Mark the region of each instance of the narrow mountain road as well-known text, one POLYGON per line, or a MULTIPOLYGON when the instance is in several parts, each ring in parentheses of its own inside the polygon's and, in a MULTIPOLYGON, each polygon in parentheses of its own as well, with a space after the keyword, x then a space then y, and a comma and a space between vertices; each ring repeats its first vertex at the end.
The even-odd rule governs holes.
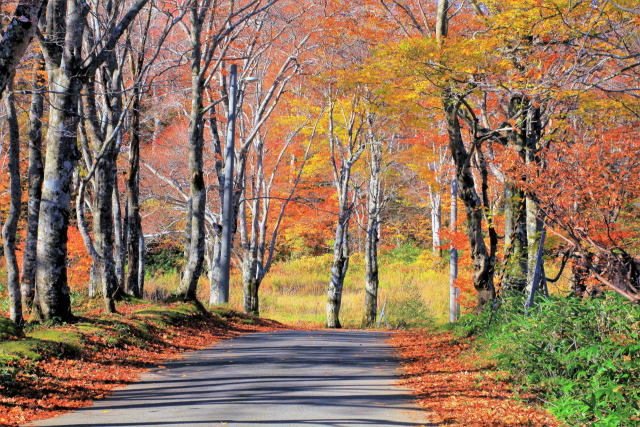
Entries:
POLYGON ((140 381, 116 392, 109 398, 96 402, 94 406, 34 424, 40 426, 167 426, 172 425, 191 426, 288 426, 418 426, 427 424, 426 414, 416 406, 409 391, 395 385, 398 378, 398 361, 385 341, 386 334, 379 332, 353 331, 306 331, 302 330, 251 334, 221 343, 211 348, 191 353, 182 359, 143 375, 140 381))

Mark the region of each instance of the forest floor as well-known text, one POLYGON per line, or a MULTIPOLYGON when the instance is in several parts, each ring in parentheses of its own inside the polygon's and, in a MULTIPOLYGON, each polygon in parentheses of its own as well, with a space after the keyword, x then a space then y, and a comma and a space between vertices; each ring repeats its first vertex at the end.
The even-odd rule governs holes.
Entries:
MULTIPOLYGON (((192 305, 182 304, 161 305, 140 301, 133 301, 119 305, 119 315, 99 315, 99 309, 84 311, 75 323, 58 326, 29 326, 23 336, 13 336, 7 322, 0 318, 0 425, 15 425, 59 415, 65 412, 91 405, 94 400, 104 398, 115 389, 135 382, 144 371, 163 368, 162 364, 189 351, 202 349, 222 340, 232 338, 245 333, 292 329, 279 323, 244 315, 228 309, 215 309, 207 316, 192 305)), ((432 423, 462 425, 561 425, 558 421, 542 409, 532 396, 517 393, 490 361, 473 352, 471 339, 461 339, 449 331, 428 329, 394 332, 388 342, 395 347, 401 357, 404 374, 401 384, 413 391, 419 404, 428 414, 432 423)))
POLYGON ((401 384, 413 390, 420 405, 432 415, 432 422, 438 425, 522 425, 553 426, 563 425, 543 409, 533 396, 514 391, 514 386, 506 381, 506 375, 496 371, 494 365, 488 359, 477 354, 472 349, 472 340, 458 338, 452 332, 425 329, 398 332, 392 335, 389 341, 398 351, 402 358, 404 376, 401 384))
POLYGON ((16 425, 39 419, 52 417, 71 410, 91 405, 93 400, 103 398, 116 388, 135 382, 143 372, 160 367, 164 361, 180 357, 183 353, 204 348, 221 340, 252 332, 284 329, 279 323, 243 315, 227 309, 213 310, 210 315, 205 315, 194 306, 186 304, 160 305, 136 301, 118 306, 119 315, 101 315, 85 311, 76 323, 52 327, 27 327, 23 336, 12 336, 11 328, 3 327, 0 331, 0 425, 16 425))

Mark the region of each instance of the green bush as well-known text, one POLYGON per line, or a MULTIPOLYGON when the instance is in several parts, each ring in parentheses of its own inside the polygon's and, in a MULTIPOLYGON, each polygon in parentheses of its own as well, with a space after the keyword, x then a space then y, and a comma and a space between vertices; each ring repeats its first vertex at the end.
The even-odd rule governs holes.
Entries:
POLYGON ((480 344, 494 354, 499 367, 511 373, 514 380, 548 401, 552 412, 561 419, 571 424, 624 425, 640 425, 640 306, 631 304, 616 295, 609 295, 601 299, 550 298, 536 306, 526 317, 523 311, 521 299, 510 299, 495 310, 463 318, 458 327, 462 333, 479 335, 480 344))
POLYGON ((401 291, 402 293, 389 300, 385 309, 388 321, 390 327, 398 329, 404 329, 412 327, 421 327, 429 325, 433 323, 432 314, 429 308, 422 299, 418 289, 411 286, 405 286, 401 291))
POLYGON ((162 241, 158 242, 153 242, 148 245, 145 254, 145 272, 150 275, 163 274, 172 271, 179 271, 182 269, 184 262, 184 252, 181 245, 170 241, 162 241))
POLYGON ((382 256, 385 257, 385 262, 391 263, 396 262, 407 264, 413 263, 416 261, 423 251, 419 246, 413 243, 404 243, 394 247, 394 248, 387 251, 383 251, 382 256))

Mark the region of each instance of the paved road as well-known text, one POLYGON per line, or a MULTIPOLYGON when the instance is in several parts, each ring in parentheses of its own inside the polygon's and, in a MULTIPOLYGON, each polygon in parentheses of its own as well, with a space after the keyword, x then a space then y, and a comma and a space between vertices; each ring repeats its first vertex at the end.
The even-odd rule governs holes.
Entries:
POLYGON ((140 381, 116 392, 109 398, 96 402, 95 406, 34 424, 41 426, 168 426, 172 425, 191 426, 284 426, 416 426, 428 424, 425 414, 415 406, 408 391, 395 385, 398 378, 397 363, 392 351, 385 343, 385 333, 358 331, 280 331, 246 335, 191 354, 183 359, 167 364, 165 369, 156 370, 143 375, 140 381))

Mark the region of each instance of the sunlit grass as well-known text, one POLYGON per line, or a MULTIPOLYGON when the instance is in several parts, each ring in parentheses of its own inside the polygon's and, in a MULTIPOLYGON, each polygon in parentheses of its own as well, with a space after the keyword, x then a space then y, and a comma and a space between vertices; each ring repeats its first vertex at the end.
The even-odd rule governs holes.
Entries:
MULTIPOLYGON (((413 248, 407 253, 396 251, 384 251, 380 258, 380 283, 378 312, 385 307, 386 321, 390 326, 419 326, 446 321, 448 314, 448 272, 446 261, 426 251, 413 248)), ((262 284, 260 290, 260 315, 288 324, 302 324, 321 327, 325 324, 326 302, 326 291, 330 276, 332 256, 328 255, 300 258, 275 264, 262 284)), ((364 257, 360 254, 352 254, 348 272, 345 281, 340 316, 343 327, 361 327, 364 314, 364 257)), ((146 278, 146 295, 166 295, 174 290, 180 279, 178 272, 167 272, 160 276, 146 278)), ((241 277, 235 270, 231 279, 230 306, 235 309, 242 310, 243 298, 241 277)), ((209 302, 209 281, 202 277, 199 284, 198 296, 201 301, 209 302)))
MULTIPOLYGON (((440 260, 426 251, 412 259, 399 259, 393 254, 382 254, 380 262, 379 312, 384 305, 388 323, 392 326, 415 326, 444 321, 447 317, 448 307, 448 275, 440 260)), ((305 257, 276 265, 265 279, 260 291, 260 309, 262 315, 286 323, 300 322, 321 327, 325 322, 326 304, 326 289, 330 278, 331 254, 317 257, 305 257)), ((354 254, 351 258, 350 264, 343 291, 341 311, 341 322, 344 327, 361 327, 364 314, 364 260, 361 254, 354 254)), ((240 281, 236 279, 232 282, 231 303, 235 308, 241 308, 237 303, 241 301, 242 293, 240 281)))

